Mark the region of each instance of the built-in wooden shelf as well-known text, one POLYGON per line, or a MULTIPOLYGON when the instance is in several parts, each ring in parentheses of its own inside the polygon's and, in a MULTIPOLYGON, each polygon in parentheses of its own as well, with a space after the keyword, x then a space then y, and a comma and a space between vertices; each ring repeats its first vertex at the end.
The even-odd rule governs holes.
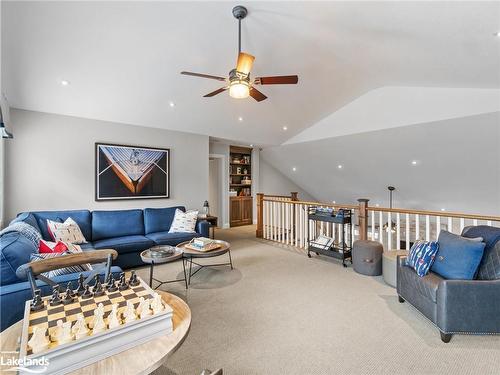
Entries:
POLYGON ((253 221, 252 216, 253 207, 252 188, 251 184, 240 183, 251 178, 251 166, 252 148, 237 146, 230 146, 229 181, 229 189, 236 192, 237 196, 232 196, 230 199, 230 226, 235 226, 252 224, 253 221))
POLYGON ((249 163, 232 163, 231 161, 230 165, 239 166, 251 166, 251 164, 249 163))
POLYGON ((251 176, 251 174, 230 174, 230 176, 251 176))

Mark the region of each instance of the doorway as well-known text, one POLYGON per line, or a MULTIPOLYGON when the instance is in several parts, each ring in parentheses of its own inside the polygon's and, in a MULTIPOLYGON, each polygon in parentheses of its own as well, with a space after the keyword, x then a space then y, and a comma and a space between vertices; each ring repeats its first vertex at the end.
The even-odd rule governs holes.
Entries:
POLYGON ((221 158, 209 157, 209 175, 208 194, 208 198, 210 209, 210 215, 218 217, 218 225, 221 226, 223 222, 222 195, 223 197, 222 180, 222 165, 223 159, 221 158))

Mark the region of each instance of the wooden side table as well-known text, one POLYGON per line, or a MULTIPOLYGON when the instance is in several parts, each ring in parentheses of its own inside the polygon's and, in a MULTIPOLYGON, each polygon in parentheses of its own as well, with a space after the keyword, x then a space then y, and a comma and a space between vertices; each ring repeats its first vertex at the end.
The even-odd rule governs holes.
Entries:
MULTIPOLYGON (((164 301, 172 307, 173 311, 173 332, 159 337, 130 349, 116 354, 70 373, 73 375, 99 375, 103 374, 112 375, 134 374, 135 375, 149 374, 163 364, 169 356, 177 350, 186 338, 190 328, 191 322, 191 312, 187 304, 180 298, 172 294, 160 291, 158 291, 164 301)), ((2 332, 0 336, 0 346, 2 349, 2 365, 0 368, 0 373, 5 371, 11 366, 3 365, 8 362, 8 358, 18 358, 19 354, 18 339, 21 335, 22 325, 22 321, 19 321, 2 332)))
POLYGON ((218 225, 218 217, 214 216, 208 215, 204 220, 208 221, 210 225, 209 230, 209 232, 210 232, 210 228, 212 231, 212 235, 210 236, 210 233, 209 234, 210 237, 213 239, 215 238, 215 229, 218 225))

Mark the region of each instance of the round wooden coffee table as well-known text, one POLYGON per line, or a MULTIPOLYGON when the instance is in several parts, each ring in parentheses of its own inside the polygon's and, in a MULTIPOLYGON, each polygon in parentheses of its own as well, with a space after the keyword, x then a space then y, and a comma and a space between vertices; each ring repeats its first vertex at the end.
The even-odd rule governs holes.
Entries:
MULTIPOLYGON (((76 375, 89 375, 114 374, 118 375, 129 374, 149 374, 163 364, 169 356, 177 350, 186 338, 190 328, 191 322, 191 312, 188 306, 183 300, 176 296, 166 292, 158 291, 164 301, 172 307, 173 311, 173 332, 167 335, 162 336, 117 354, 70 373, 76 375)), ((18 357, 18 340, 21 335, 22 325, 22 321, 19 321, 2 332, 0 336, 0 345, 3 353, 10 351, 17 353, 12 356, 18 357)), ((6 370, 8 366, 2 366, 0 372, 6 370)))
POLYGON ((218 243, 222 246, 220 248, 210 251, 200 251, 187 248, 186 249, 186 245, 191 241, 187 241, 177 245, 177 248, 182 249, 183 253, 183 257, 189 262, 188 285, 190 284, 191 277, 203 268, 208 267, 221 266, 225 266, 229 265, 233 270, 233 265, 231 256, 230 245, 228 242, 220 240, 214 240, 214 242, 218 243), (227 253, 229 257, 229 262, 224 263, 206 264, 200 264, 193 261, 194 258, 208 258, 220 256, 227 253), (199 267, 193 272, 192 269, 193 264, 199 267))

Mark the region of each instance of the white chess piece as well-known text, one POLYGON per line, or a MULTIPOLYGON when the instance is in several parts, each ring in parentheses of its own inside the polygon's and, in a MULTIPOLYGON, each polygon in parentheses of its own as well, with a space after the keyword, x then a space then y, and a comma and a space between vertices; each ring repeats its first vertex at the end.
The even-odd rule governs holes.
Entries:
POLYGON ((140 317, 141 319, 151 315, 150 304, 151 301, 149 299, 145 299, 142 297, 141 296, 142 300, 143 301, 141 301, 138 309, 140 309, 140 317))
POLYGON ((88 328, 84 318, 83 314, 79 313, 77 316, 77 320, 75 324, 72 329, 74 336, 75 334, 75 339, 77 340, 84 337, 88 335, 88 328))
POLYGON ((39 327, 34 327, 33 332, 33 334, 31 338, 28 342, 29 347, 30 346, 33 353, 37 353, 41 352, 45 350, 49 347, 50 342, 46 336, 46 333, 47 329, 39 327))
POLYGON ((62 332, 63 322, 60 318, 56 323, 56 327, 54 328, 50 337, 52 341, 59 341, 59 338, 62 332))
POLYGON ((164 306, 163 305, 161 296, 157 293, 155 292, 153 296, 153 300, 151 304, 151 307, 153 311, 153 314, 157 314, 164 310, 164 306))
POLYGON ((57 340, 59 344, 64 344, 73 341, 73 337, 71 331, 71 322, 68 321, 63 323, 60 331, 57 340))
POLYGON ((96 334, 105 330, 106 326, 104 320, 104 307, 102 303, 100 303, 96 309, 94 311, 94 316, 92 324, 92 334, 96 334))
POLYGON ((113 304, 112 307, 112 309, 109 316, 108 317, 108 326, 110 329, 113 328, 117 327, 120 325, 120 321, 118 315, 118 304, 113 304))
POLYGON ((134 305, 130 302, 132 301, 127 301, 127 305, 124 313, 125 323, 129 323, 135 321, 136 319, 136 313, 134 307, 134 305))

